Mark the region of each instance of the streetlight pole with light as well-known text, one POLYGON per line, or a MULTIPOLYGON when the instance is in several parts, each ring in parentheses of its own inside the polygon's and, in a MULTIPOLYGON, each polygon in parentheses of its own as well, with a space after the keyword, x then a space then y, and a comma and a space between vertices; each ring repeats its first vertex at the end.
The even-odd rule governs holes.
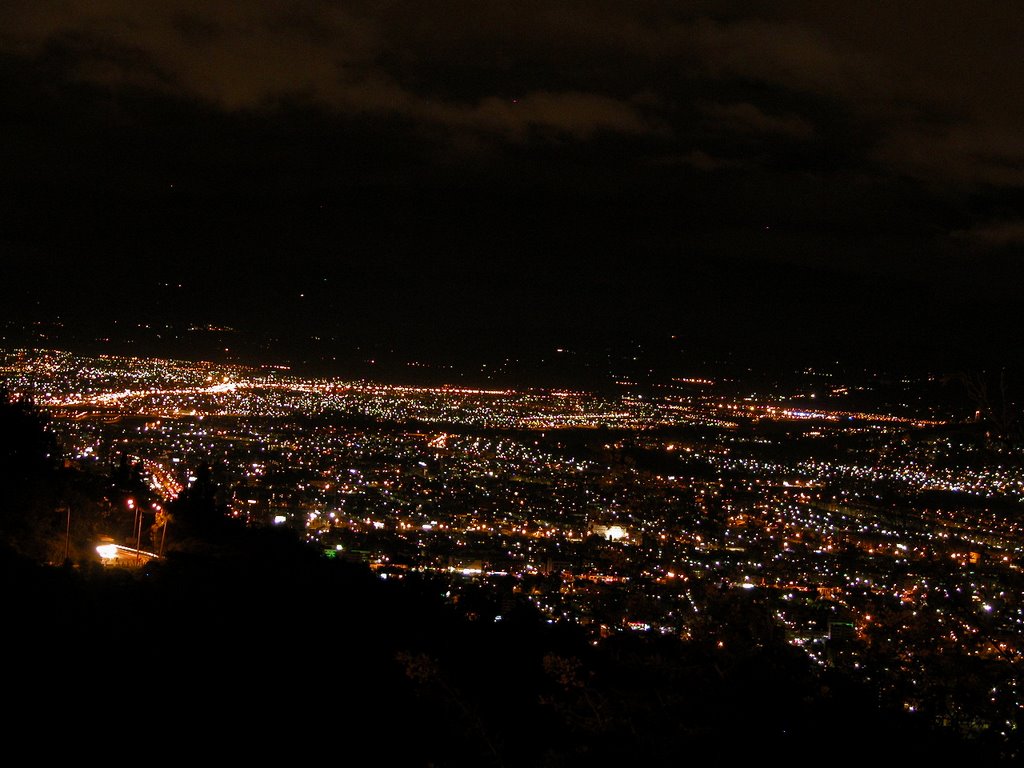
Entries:
POLYGON ((70 503, 66 505, 66 512, 67 516, 66 523, 66 530, 63 563, 67 565, 69 558, 70 535, 71 519, 71 508, 70 503))
POLYGON ((136 548, 135 546, 136 562, 139 558, 139 547, 141 535, 141 510, 136 504, 134 498, 128 497, 126 501, 128 509, 134 511, 135 515, 133 525, 132 534, 136 536, 136 548))

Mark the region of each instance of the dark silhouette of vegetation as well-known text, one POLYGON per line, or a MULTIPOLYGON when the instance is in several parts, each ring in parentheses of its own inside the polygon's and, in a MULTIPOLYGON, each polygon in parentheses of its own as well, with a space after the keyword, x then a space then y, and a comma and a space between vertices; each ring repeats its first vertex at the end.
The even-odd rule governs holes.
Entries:
POLYGON ((961 372, 952 377, 961 383, 968 398, 975 411, 974 415, 978 423, 983 424, 989 431, 989 436, 994 442, 1009 447, 1020 447, 1024 441, 1024 425, 1019 397, 1014 388, 1013 374, 1005 367, 995 372, 978 370, 961 372))
POLYGON ((171 521, 170 526, 173 531, 170 547, 179 549, 182 545, 186 548, 218 542, 241 527, 243 523, 228 516, 228 509, 223 494, 222 484, 217 480, 214 466, 207 461, 201 461, 195 470, 189 483, 176 498, 166 506, 171 521))
POLYGON ((52 514, 58 503, 53 491, 57 473, 57 446, 43 416, 29 400, 15 398, 5 390, 0 390, 0 489, 0 532, 4 545, 30 556, 44 557, 46 544, 54 532, 52 514))

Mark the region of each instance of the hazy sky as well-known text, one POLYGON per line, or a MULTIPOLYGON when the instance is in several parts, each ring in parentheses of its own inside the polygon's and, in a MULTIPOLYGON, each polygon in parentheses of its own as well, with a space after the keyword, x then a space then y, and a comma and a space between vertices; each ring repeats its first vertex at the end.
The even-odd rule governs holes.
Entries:
POLYGON ((12 278, 2 288, 7 318, 94 317, 228 323, 383 340, 425 349, 558 343, 671 334, 725 347, 835 354, 1016 355, 1024 348, 1019 296, 1024 276, 1024 63, 1019 3, 1005 2, 522 2, 165 2, 8 0, 0 6, 0 163, 4 169, 0 240, 12 278))

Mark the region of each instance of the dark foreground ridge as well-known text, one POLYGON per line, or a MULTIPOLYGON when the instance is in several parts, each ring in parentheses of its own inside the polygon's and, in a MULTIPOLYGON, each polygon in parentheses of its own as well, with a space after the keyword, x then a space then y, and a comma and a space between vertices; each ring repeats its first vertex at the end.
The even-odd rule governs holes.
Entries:
MULTIPOLYGON (((282 529, 246 529, 223 537, 195 553, 176 552, 137 571, 99 566, 40 566, 7 550, 2 556, 8 672, 9 734, 50 758, 84 757, 90 753, 131 761, 176 758, 323 760, 393 765, 464 766, 678 765, 700 759, 780 759, 789 764, 818 764, 840 756, 887 761, 971 758, 983 765, 999 762, 985 744, 934 733, 905 713, 885 713, 850 681, 812 674, 804 656, 781 643, 736 643, 733 649, 663 637, 623 637, 594 648, 571 629, 547 625, 524 607, 514 607, 497 623, 484 605, 472 612, 446 603, 429 579, 412 574, 402 582, 382 581, 361 565, 326 559, 282 529)), ((737 638, 743 638, 744 617, 737 616, 737 638)))

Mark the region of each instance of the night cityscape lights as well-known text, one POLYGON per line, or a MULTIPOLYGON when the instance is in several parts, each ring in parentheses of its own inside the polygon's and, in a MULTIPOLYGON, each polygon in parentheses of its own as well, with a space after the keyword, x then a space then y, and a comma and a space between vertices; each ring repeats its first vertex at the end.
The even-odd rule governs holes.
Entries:
MULTIPOLYGON (((709 593, 735 590, 761 599, 772 625, 820 667, 842 667, 875 686, 881 698, 908 711, 926 712, 937 721, 1006 734, 1017 728, 1022 708, 1020 673, 1023 657, 1024 470, 1019 461, 978 462, 975 447, 950 418, 923 404, 896 412, 864 411, 834 403, 851 391, 837 382, 828 401, 801 408, 799 392, 719 393, 708 379, 689 392, 632 389, 618 397, 585 392, 400 386, 371 382, 303 378, 275 369, 156 359, 85 357, 63 352, 22 349, 0 354, 0 380, 16 395, 29 397, 49 415, 70 463, 105 472, 123 456, 138 466, 155 496, 166 503, 188 486, 200 461, 213 466, 228 514, 254 525, 289 525, 327 555, 362 562, 384 579, 402 579, 414 570, 444 579, 452 602, 470 588, 488 590, 499 606, 527 600, 551 623, 570 622, 583 626, 595 644, 618 632, 662 633, 686 640, 710 634, 727 644, 729 628, 706 614, 709 593), (951 664, 963 665, 989 692, 983 701, 944 685, 941 671, 951 664)), ((104 558, 113 557, 119 545, 105 543, 104 558)), ((477 619, 502 621, 497 611, 477 619)))

